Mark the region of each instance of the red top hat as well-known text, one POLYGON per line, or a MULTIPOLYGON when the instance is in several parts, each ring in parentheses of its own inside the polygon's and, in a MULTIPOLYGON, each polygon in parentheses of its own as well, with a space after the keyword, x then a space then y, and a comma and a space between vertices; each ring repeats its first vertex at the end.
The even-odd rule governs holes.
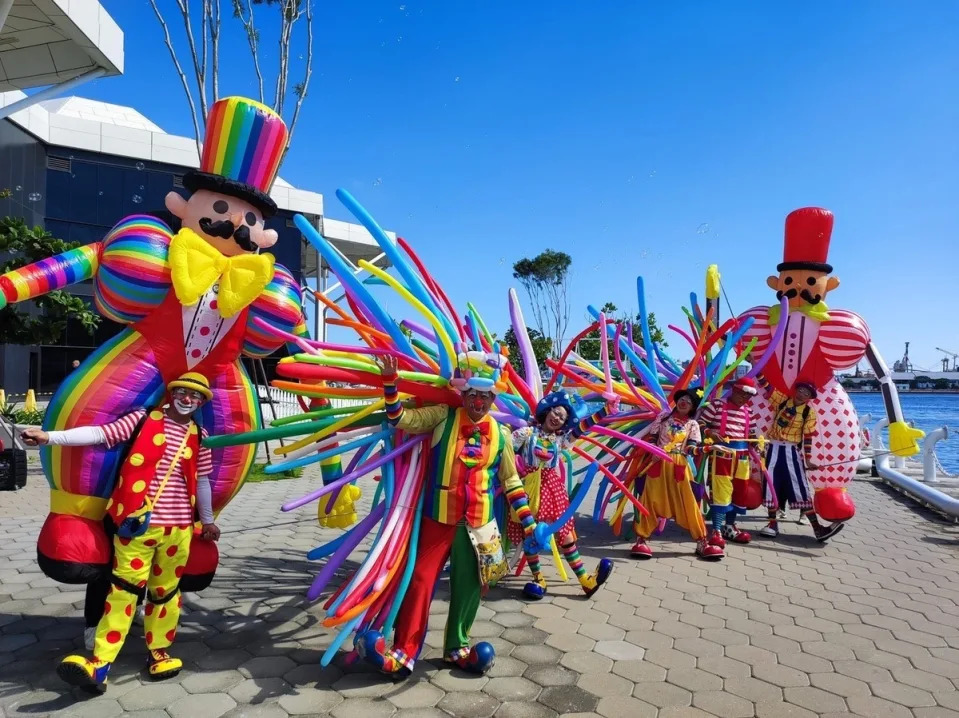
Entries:
POLYGON ((792 269, 805 269, 832 273, 832 266, 826 262, 834 220, 833 214, 824 208, 808 207, 795 210, 787 216, 785 224, 784 258, 777 268, 780 272, 792 269))
POLYGON ((758 392, 755 380, 750 377, 744 377, 735 381, 733 385, 733 389, 738 389, 748 394, 753 395, 757 394, 758 392))

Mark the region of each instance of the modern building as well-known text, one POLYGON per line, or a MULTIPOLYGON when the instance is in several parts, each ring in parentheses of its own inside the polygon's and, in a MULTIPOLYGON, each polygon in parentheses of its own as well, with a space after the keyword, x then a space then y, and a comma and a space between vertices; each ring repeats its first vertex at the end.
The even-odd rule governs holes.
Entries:
MULTIPOLYGON (((24 217, 29 225, 42 226, 62 240, 83 243, 98 242, 120 218, 133 214, 155 214, 177 230, 176 219, 164 208, 164 196, 172 190, 181 191, 184 172, 199 165, 196 142, 191 138, 169 135, 135 109, 74 97, 37 102, 0 120, 0 190, 10 190, 8 197, 0 199, 0 216, 24 217)), ((363 227, 325 218, 322 194, 296 188, 278 177, 270 194, 281 211, 266 223, 281 237, 271 253, 305 285, 323 287, 325 267, 292 222, 294 214, 302 214, 355 265, 359 259, 376 260, 379 266, 387 266, 377 244, 363 227)), ((104 320, 93 338, 78 326, 70 326, 56 346, 26 346, 0 345, 0 384, 10 396, 24 393, 29 387, 41 394, 52 392, 70 370, 73 359, 82 359, 97 346, 121 329, 120 325, 104 320)), ((22 91, 0 92, 0 108, 23 99, 22 91)), ((92 281, 72 286, 70 291, 91 301, 92 281)), ((310 331, 322 336, 321 312, 311 312, 316 318, 310 331)))
POLYGON ((27 97, 18 98, 17 102, 0 107, 0 118, 36 102, 54 97, 93 79, 123 74, 124 56, 122 30, 97 0, 0 0, 0 92, 44 88, 27 97))

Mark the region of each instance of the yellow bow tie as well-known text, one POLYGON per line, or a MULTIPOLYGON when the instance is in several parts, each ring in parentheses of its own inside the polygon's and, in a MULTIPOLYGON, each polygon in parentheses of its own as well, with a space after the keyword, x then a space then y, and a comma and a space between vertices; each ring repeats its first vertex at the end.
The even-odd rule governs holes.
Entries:
POLYGON ((220 285, 217 296, 217 307, 221 317, 230 318, 255 300, 274 276, 274 257, 269 254, 258 255, 248 254, 226 257, 192 230, 184 227, 173 238, 170 245, 169 256, 172 283, 177 297, 183 305, 192 306, 219 280, 220 285))
MULTIPOLYGON (((814 320, 820 322, 828 321, 830 317, 828 313, 828 308, 824 302, 815 305, 805 304, 800 305, 797 311, 814 320)), ((781 310, 780 305, 774 305, 769 308, 768 318, 770 327, 774 327, 779 322, 781 310)))

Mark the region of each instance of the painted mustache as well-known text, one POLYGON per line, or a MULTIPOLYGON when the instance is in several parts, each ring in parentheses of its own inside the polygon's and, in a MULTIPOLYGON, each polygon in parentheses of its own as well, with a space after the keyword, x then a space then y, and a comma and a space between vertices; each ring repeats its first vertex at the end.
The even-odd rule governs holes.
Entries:
POLYGON ((230 220, 213 221, 211 218, 201 218, 199 225, 202 231, 208 235, 228 239, 232 238, 239 247, 247 251, 254 252, 258 249, 258 245, 250 239, 250 231, 248 227, 242 224, 237 228, 230 220))

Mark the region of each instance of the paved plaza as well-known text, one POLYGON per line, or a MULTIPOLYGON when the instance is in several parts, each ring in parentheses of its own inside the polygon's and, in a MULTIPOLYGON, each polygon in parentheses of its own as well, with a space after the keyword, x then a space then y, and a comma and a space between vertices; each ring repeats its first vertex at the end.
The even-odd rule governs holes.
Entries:
MULTIPOLYGON (((489 677, 476 677, 442 668, 440 649, 447 594, 445 580, 434 603, 427 648, 411 680, 395 684, 361 666, 345 666, 341 659, 322 671, 318 662, 332 635, 322 624, 322 606, 306 604, 304 594, 319 565, 305 561, 305 552, 337 532, 319 530, 312 506, 286 515, 278 507, 319 481, 312 477, 246 486, 221 517, 221 566, 213 585, 201 595, 188 595, 175 653, 186 661, 183 673, 171 681, 152 684, 143 672, 145 657, 141 628, 136 626, 112 673, 108 694, 96 698, 68 689, 54 674, 58 659, 82 646, 82 590, 47 580, 36 567, 35 540, 47 509, 48 494, 41 476, 33 469, 26 490, 0 495, 0 706, 7 716, 111 716, 216 718, 220 716, 460 716, 464 718, 574 715, 637 718, 704 716, 779 718, 856 715, 878 718, 936 718, 959 715, 959 529, 867 478, 852 485, 859 515, 826 548, 815 543, 808 528, 788 522, 780 539, 730 547, 725 561, 710 564, 694 559, 691 544, 672 526, 655 545, 656 559, 634 562, 606 527, 580 515, 581 549, 590 567, 600 556, 611 556, 617 566, 608 584, 589 602, 573 583, 552 583, 549 597, 538 604, 520 600, 521 579, 511 578, 489 593, 473 629, 475 639, 492 641, 499 656, 489 677)), ((759 528, 759 518, 743 522, 746 528, 759 528)))

